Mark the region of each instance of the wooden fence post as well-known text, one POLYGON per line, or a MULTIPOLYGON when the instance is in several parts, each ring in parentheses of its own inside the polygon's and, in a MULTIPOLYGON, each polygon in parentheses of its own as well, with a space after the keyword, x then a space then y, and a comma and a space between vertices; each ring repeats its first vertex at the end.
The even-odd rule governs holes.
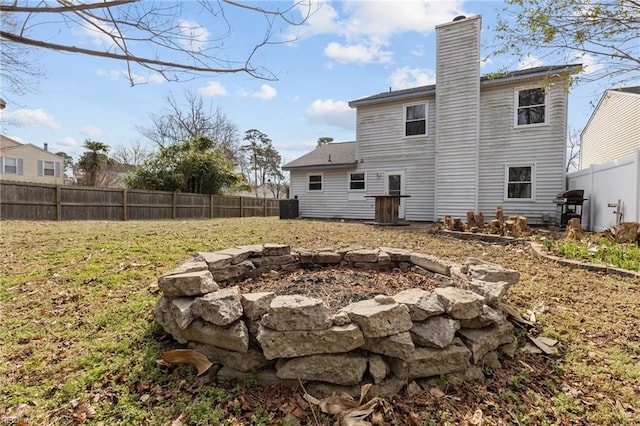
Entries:
POLYGON ((127 203, 128 199, 127 194, 128 194, 126 189, 123 189, 123 197, 122 195, 123 201, 123 221, 127 221, 128 219, 128 210, 127 203))
POLYGON ((212 193, 210 196, 210 219, 213 219, 214 217, 214 197, 212 193))
POLYGON ((172 219, 176 219, 176 192, 173 192, 172 195, 172 219))
POLYGON ((61 185, 57 185, 56 188, 56 218, 57 222, 62 220, 62 215, 61 194, 62 190, 61 185))
POLYGON ((244 197, 240 197, 240 217, 244 217, 243 204, 244 197))

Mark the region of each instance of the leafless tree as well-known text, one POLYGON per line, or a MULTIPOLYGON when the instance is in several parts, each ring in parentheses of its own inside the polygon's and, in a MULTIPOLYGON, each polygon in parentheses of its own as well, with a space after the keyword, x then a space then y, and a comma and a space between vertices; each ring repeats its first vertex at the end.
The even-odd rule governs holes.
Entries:
POLYGON ((150 152, 141 145, 140 141, 137 140, 128 146, 121 145, 115 148, 111 154, 111 158, 124 165, 131 166, 137 166, 143 163, 149 156, 150 152))
POLYGON ((254 65, 256 54, 265 46, 292 41, 279 35, 286 33, 282 27, 302 25, 314 11, 313 0, 297 0, 282 9, 280 1, 268 6, 241 3, 229 0, 200 0, 196 2, 139 0, 90 0, 81 2, 69 0, 15 0, 0 2, 2 54, 3 64, 21 60, 20 51, 26 46, 112 59, 125 62, 130 85, 139 83, 139 67, 158 73, 167 80, 177 81, 193 74, 245 73, 260 79, 276 79, 275 75, 265 68, 254 65), (239 26, 257 16, 263 18, 264 32, 259 39, 248 41, 239 26), (69 40, 69 34, 84 33, 102 42, 100 48, 82 47, 69 40), (187 17, 187 3, 191 12, 197 7, 197 23, 187 17), (234 33, 240 37, 231 43, 234 33), (227 47, 233 43, 233 50, 227 47))
POLYGON ((166 98, 167 105, 163 111, 150 117, 152 122, 148 127, 138 126, 138 132, 161 148, 168 146, 177 142, 182 142, 203 136, 212 140, 225 151, 227 158, 236 164, 236 159, 240 136, 237 126, 218 108, 214 110, 212 104, 206 105, 202 97, 190 92, 185 92, 184 103, 178 102, 172 94, 166 98))
POLYGON ((580 133, 574 129, 569 132, 569 136, 567 142, 567 155, 566 172, 578 171, 579 166, 581 144, 580 133))
MULTIPOLYGON (((0 39, 1 43, 0 54, 0 79, 5 87, 3 91, 12 93, 18 97, 29 92, 33 92, 43 74, 42 70, 38 63, 36 53, 33 48, 13 43, 7 43, 2 39, 0 39)), ((16 31, 18 25, 12 16, 2 13, 0 16, 1 27, 16 31)))

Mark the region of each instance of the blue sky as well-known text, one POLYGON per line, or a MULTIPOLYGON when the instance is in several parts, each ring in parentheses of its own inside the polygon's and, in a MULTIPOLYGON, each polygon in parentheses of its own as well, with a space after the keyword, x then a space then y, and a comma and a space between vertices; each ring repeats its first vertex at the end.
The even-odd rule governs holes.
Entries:
MULTIPOLYGON (((355 140, 355 111, 347 107, 349 101, 392 89, 399 89, 435 83, 435 26, 449 21, 458 15, 483 15, 483 55, 490 54, 498 12, 505 6, 502 2, 464 1, 353 1, 323 1, 320 8, 302 28, 277 28, 276 37, 298 36, 296 42, 265 47, 256 56, 255 63, 264 66, 277 76, 277 81, 258 80, 245 74, 209 75, 197 76, 186 82, 168 82, 144 69, 133 68, 141 84, 131 87, 125 76, 125 62, 50 51, 39 51, 38 58, 46 74, 32 93, 22 96, 0 93, 9 104, 2 114, 2 133, 26 143, 42 146, 46 142, 52 152, 64 151, 77 159, 87 138, 104 142, 113 149, 138 142, 153 148, 135 128, 150 126, 150 115, 162 112, 169 94, 181 102, 187 90, 201 95, 207 104, 220 109, 238 128, 241 134, 252 128, 258 129, 269 136, 286 162, 314 149, 318 137, 329 136, 338 141, 355 140)), ((569 113, 571 129, 582 129, 606 85, 606 81, 573 88, 570 96, 569 113)), ((265 30, 261 17, 231 9, 228 16, 234 27, 225 47, 230 51, 262 37, 265 30)), ((525 64, 512 57, 491 57, 483 64, 482 73, 489 73, 503 68, 516 69, 531 66, 581 62, 597 67, 588 57, 571 61, 542 59, 534 55, 525 64)), ((202 33, 202 43, 210 43, 216 31, 208 22, 202 21, 194 2, 185 2, 185 12, 181 17, 202 33)), ((93 47, 96 40, 90 33, 62 28, 60 33, 46 35, 79 46, 93 47)), ((289 3, 277 2, 284 7, 289 3)))

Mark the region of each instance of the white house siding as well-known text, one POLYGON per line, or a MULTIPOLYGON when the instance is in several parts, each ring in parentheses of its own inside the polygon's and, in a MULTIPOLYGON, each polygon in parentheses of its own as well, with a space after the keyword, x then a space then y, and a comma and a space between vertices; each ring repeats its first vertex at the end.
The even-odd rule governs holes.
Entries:
POLYGON ((587 199, 584 206, 582 220, 583 226, 592 231, 599 232, 616 225, 616 218, 614 214, 615 208, 608 207, 609 203, 616 203, 621 202, 624 221, 640 222, 640 149, 629 155, 603 164, 592 165, 588 168, 567 175, 567 183, 568 189, 582 189, 587 199))
MULTIPOLYGON (((360 161, 357 169, 367 171, 367 195, 384 194, 385 186, 384 173, 391 171, 404 171, 406 194, 410 197, 403 200, 405 207, 405 219, 419 221, 434 221, 435 171, 434 167, 435 145, 435 102, 433 97, 428 98, 412 99, 411 102, 428 102, 427 136, 407 138, 403 137, 404 123, 404 102, 394 102, 370 106, 362 106, 357 108, 357 136, 358 144, 356 158, 360 161)), ((374 214, 373 205, 367 217, 374 214)))
POLYGON ((481 21, 480 17, 472 17, 465 20, 442 25, 437 27, 436 117, 437 116, 435 164, 436 168, 435 184, 436 190, 436 219, 441 220, 445 215, 462 216, 469 210, 476 210, 478 199, 478 148, 480 81, 480 39, 481 21))
POLYGON ((593 164, 599 164, 631 154, 635 150, 640 148, 640 95, 631 93, 607 91, 598 105, 593 115, 582 133, 580 168, 584 169, 593 164))
POLYGON ((480 128, 479 177, 479 210, 488 218, 495 217, 496 206, 504 206, 505 216, 516 215, 527 215, 530 224, 548 223, 545 219, 549 218, 549 222, 559 223, 561 213, 553 200, 558 194, 564 191, 567 96, 564 83, 560 80, 555 80, 547 93, 549 97, 548 125, 520 128, 514 127, 515 87, 539 87, 539 83, 495 86, 483 89, 481 93, 480 128), (505 199, 505 165, 531 165, 535 167, 534 200, 521 201, 505 199))
MULTIPOLYGON (((322 170, 292 170, 290 175, 291 187, 291 197, 299 199, 299 212, 301 217, 328 218, 341 218, 374 219, 374 200, 370 198, 365 198, 363 192, 348 192, 348 169, 324 169, 322 170), (308 191, 307 174, 323 174, 323 191, 308 191)), ((351 168, 351 172, 356 170, 351 168)))
POLYGON ((22 174, 4 174, 0 172, 0 179, 8 181, 17 181, 60 185, 64 184, 64 180, 63 159, 54 154, 29 144, 24 144, 6 149, 0 150, 0 168, 5 158, 17 158, 22 160, 23 167, 22 174), (55 176, 46 176, 42 175, 42 161, 54 162, 55 176))

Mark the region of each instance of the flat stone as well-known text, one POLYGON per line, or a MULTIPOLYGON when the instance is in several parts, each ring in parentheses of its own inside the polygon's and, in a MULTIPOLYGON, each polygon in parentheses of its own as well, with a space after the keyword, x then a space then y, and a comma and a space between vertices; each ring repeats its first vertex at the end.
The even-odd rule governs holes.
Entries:
POLYGON ((231 257, 231 264, 237 264, 246 260, 252 255, 254 254, 254 250, 250 247, 238 247, 234 248, 229 248, 222 250, 216 251, 217 254, 226 255, 231 257))
POLYGON ((340 254, 333 252, 328 252, 319 252, 315 254, 312 258, 311 263, 318 264, 338 264, 342 261, 342 257, 340 254))
POLYGON ((363 334, 357 325, 352 324, 341 326, 333 326, 325 330, 287 331, 275 331, 262 326, 258 328, 257 340, 262 348, 264 355, 267 359, 284 358, 291 358, 315 354, 336 353, 348 352, 362 346, 365 342, 363 334))
POLYGON ((190 343, 189 347, 205 355, 211 362, 223 365, 242 372, 255 371, 269 364, 271 362, 265 358, 261 352, 250 348, 246 353, 241 353, 220 348, 214 346, 197 343, 190 343))
POLYGON ((352 323, 351 319, 347 313, 343 311, 341 311, 331 316, 331 318, 333 325, 346 325, 352 323))
POLYGON ((422 321, 430 317, 439 315, 444 312, 444 308, 442 304, 434 293, 417 288, 413 288, 402 291, 393 296, 394 300, 398 303, 404 304, 408 307, 411 318, 414 321, 422 321))
POLYGON ((242 295, 241 300, 242 307, 244 314, 244 316, 251 320, 256 321, 260 319, 263 315, 267 313, 271 303, 276 296, 276 294, 272 292, 260 292, 256 293, 246 293, 242 295))
POLYGON ((232 351, 245 353, 248 351, 249 337, 248 330, 245 324, 241 319, 231 325, 226 327, 217 326, 197 318, 183 332, 183 337, 188 340, 232 351))
POLYGON ((262 254, 264 256, 276 256, 289 255, 291 252, 291 248, 289 245, 279 244, 268 243, 264 244, 262 254))
POLYGON ((199 261, 194 259, 186 262, 169 272, 162 275, 165 276, 174 275, 187 273, 192 272, 204 271, 208 270, 208 265, 203 261, 199 261))
POLYGON ((222 382, 234 382, 247 383, 252 385, 256 384, 260 386, 267 387, 273 385, 280 385, 285 387, 294 389, 299 387, 299 382, 296 380, 287 380, 277 377, 275 370, 274 368, 260 370, 255 372, 243 372, 226 366, 217 371, 216 380, 222 382))
POLYGON ((232 256, 224 254, 220 254, 215 252, 199 252, 196 259, 203 261, 207 263, 209 269, 217 269, 224 268, 232 264, 232 256))
POLYGON ((344 257, 345 261, 356 263, 376 263, 378 259, 378 250, 368 249, 355 249, 347 252, 344 257))
POLYGON ((345 354, 322 354, 290 359, 281 359, 276 364, 276 373, 278 377, 286 379, 297 379, 305 381, 309 380, 314 381, 321 381, 343 385, 354 385, 361 382, 368 365, 368 357, 351 353, 345 354))
POLYGON ((247 250, 251 252, 250 257, 249 255, 250 258, 263 256, 262 255, 264 247, 261 245, 240 245, 242 246, 237 246, 237 248, 243 250, 247 250))
POLYGON ((411 256, 410 260, 413 264, 421 267, 435 273, 441 274, 446 276, 450 276, 450 269, 454 264, 437 258, 433 256, 422 254, 415 253, 411 256))
POLYGON ((418 346, 438 348, 443 348, 452 344, 456 332, 460 327, 460 322, 452 319, 441 316, 437 316, 428 319, 423 322, 414 322, 413 326, 410 331, 414 343, 418 346))
POLYGON ((230 280, 237 279, 242 279, 247 278, 252 275, 255 269, 254 265, 251 260, 247 260, 237 264, 224 267, 217 269, 212 269, 210 270, 215 280, 219 282, 226 282, 230 280))
POLYGON ((393 297, 385 295, 378 295, 374 296, 375 303, 376 302, 380 304, 395 304, 396 302, 393 297))
POLYGON ((462 328, 457 332, 464 343, 471 351, 473 355, 472 362, 476 364, 489 352, 497 349, 502 345, 507 344, 512 342, 514 338, 513 330, 513 325, 507 321, 501 322, 503 323, 480 329, 468 329, 462 328))
POLYGON ((187 339, 182 335, 182 330, 175 320, 171 310, 171 300, 165 296, 161 296, 153 309, 153 315, 156 322, 162 327, 164 331, 170 335, 178 342, 183 344, 187 343, 187 339))
POLYGON ((192 322, 194 318, 192 314, 191 308, 196 298, 190 297, 180 297, 172 300, 169 306, 169 308, 177 325, 182 329, 185 329, 192 322))
POLYGON ((289 254, 283 254, 285 255, 269 256, 265 256, 257 258, 251 260, 255 266, 255 267, 264 269, 268 268, 272 268, 277 269, 280 267, 297 262, 297 258, 293 255, 289 254))
POLYGON ((193 316, 201 318, 213 324, 220 326, 226 326, 236 321, 242 316, 243 312, 241 301, 241 294, 239 286, 235 286, 216 291, 196 299, 191 308, 193 316))
POLYGON ((470 319, 464 319, 460 320, 460 324, 461 328, 466 328, 477 329, 482 328, 505 321, 505 317, 503 313, 487 305, 484 305, 482 314, 476 318, 470 319))
POLYGON ((520 274, 518 271, 511 269, 507 269, 497 264, 481 261, 478 263, 473 263, 468 265, 468 272, 471 278, 474 279, 487 282, 506 282, 510 286, 517 283, 520 279, 520 274))
POLYGON ((412 322, 407 307, 398 303, 390 304, 379 304, 374 299, 370 299, 350 304, 340 311, 346 312, 354 323, 359 325, 366 339, 372 338, 390 336, 408 331, 412 327, 412 322))
POLYGON ((160 277, 158 280, 158 286, 166 297, 173 298, 188 296, 200 296, 219 289, 219 285, 215 282, 211 273, 205 270, 205 271, 190 272, 186 273, 160 277))
POLYGON ((390 372, 390 368, 389 366, 380 355, 373 354, 370 355, 368 360, 369 364, 369 372, 374 381, 375 385, 381 383, 390 372))
POLYGON ((394 262, 410 262, 411 257, 414 253, 412 251, 400 248, 384 247, 380 247, 380 250, 386 253, 390 256, 390 260, 394 262))
POLYGON ((378 255, 376 263, 379 265, 390 266, 392 265, 391 257, 389 254, 383 251, 378 251, 378 255))
POLYGON ((408 362, 408 373, 409 379, 434 376, 455 372, 460 372, 465 371, 468 367, 471 354, 469 350, 457 337, 452 344, 442 349, 438 349, 422 347, 416 348, 412 360, 408 362))
POLYGON ((284 296, 276 296, 271 302, 267 316, 263 320, 264 326, 277 331, 290 331, 319 330, 328 329, 332 324, 331 316, 327 305, 320 299, 297 295, 286 295, 284 296))
POLYGON ((434 292, 444 307, 446 312, 454 319, 471 319, 481 315, 485 301, 484 297, 481 296, 468 290, 460 289, 452 287, 436 288, 434 292))
POLYGON ((476 279, 472 279, 467 284, 466 288, 484 297, 487 304, 495 308, 498 308, 506 292, 506 291, 513 285, 505 281, 489 282, 476 279))
POLYGON ((381 354, 405 360, 410 360, 415 350, 415 347, 413 343, 409 332, 404 332, 395 335, 377 338, 367 338, 362 348, 370 352, 381 354))

